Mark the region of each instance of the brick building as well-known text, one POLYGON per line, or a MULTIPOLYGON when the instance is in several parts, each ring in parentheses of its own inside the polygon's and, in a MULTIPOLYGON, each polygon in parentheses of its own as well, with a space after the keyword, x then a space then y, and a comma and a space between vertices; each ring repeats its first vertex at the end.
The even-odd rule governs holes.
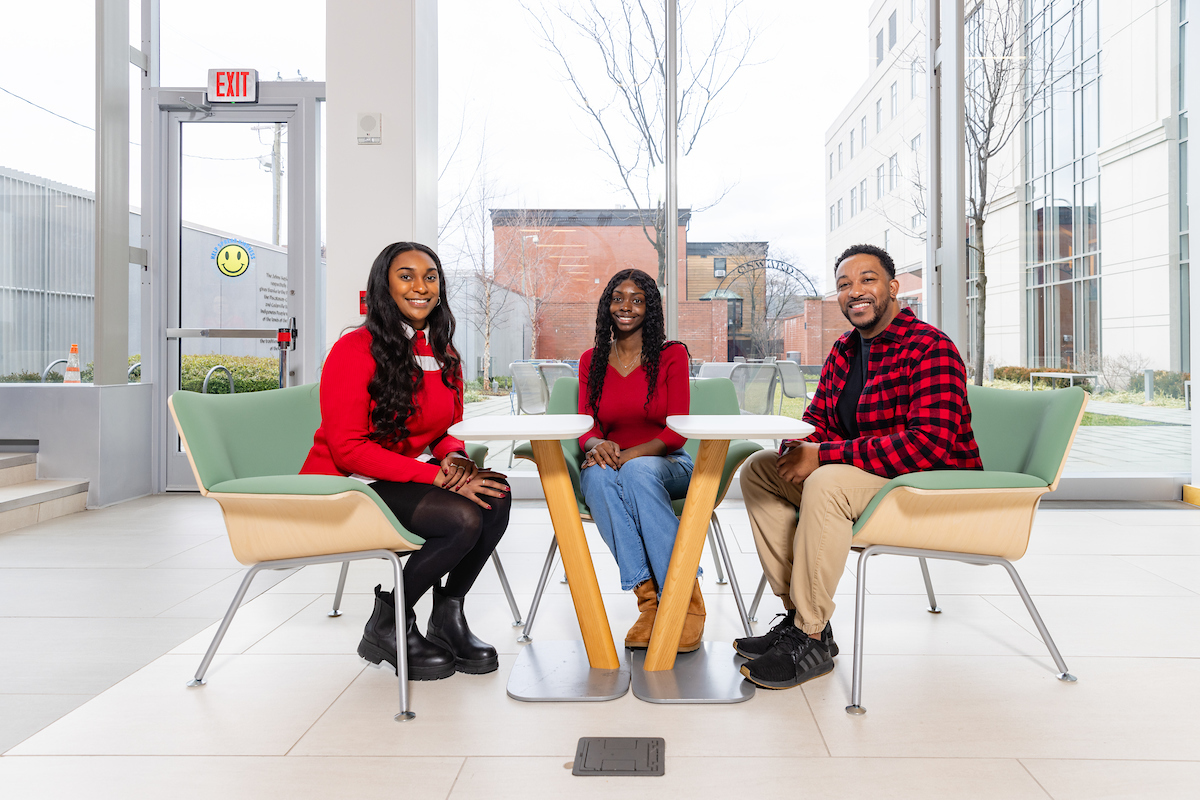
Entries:
MULTIPOLYGON (((625 268, 638 268, 658 278, 658 255, 649 237, 654 237, 655 212, 624 209, 492 209, 491 214, 493 227, 496 283, 523 297, 537 299, 525 307, 526 316, 533 312, 536 343, 527 357, 575 359, 593 344, 595 316, 600 293, 613 274, 625 268)), ((679 338, 687 344, 694 359, 725 361, 729 356, 730 311, 726 304, 698 298, 721 282, 714 278, 713 265, 718 247, 729 250, 730 267, 766 252, 766 243, 703 243, 709 254, 692 256, 692 246, 687 243, 687 225, 691 216, 691 209, 680 209, 675 283, 679 305, 679 338)))

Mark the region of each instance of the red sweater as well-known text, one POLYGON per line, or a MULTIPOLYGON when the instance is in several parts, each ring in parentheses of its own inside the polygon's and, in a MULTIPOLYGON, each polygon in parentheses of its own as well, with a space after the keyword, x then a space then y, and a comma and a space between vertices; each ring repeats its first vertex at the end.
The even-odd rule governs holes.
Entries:
POLYGON ((448 427, 463 419, 463 394, 461 373, 457 376, 456 387, 450 388, 445 385, 430 346, 421 330, 413 333, 414 351, 425 371, 423 379, 413 396, 414 412, 406 419, 409 437, 391 445, 384 445, 367 437, 374 428, 369 417, 375 406, 367 390, 376 366, 370 350, 372 337, 365 327, 360 327, 340 338, 330 351, 324 364, 320 384, 321 425, 314 435, 314 442, 300 474, 361 475, 375 479, 398 482, 433 483, 439 469, 439 464, 416 460, 429 446, 434 457, 439 460, 452 453, 465 451, 464 443, 446 434, 448 427))
POLYGON ((661 351, 655 393, 648 407, 645 406, 648 390, 645 369, 641 364, 625 378, 608 364, 598 409, 592 409, 588 403, 589 392, 588 383, 593 350, 589 350, 582 355, 579 364, 580 389, 579 396, 579 413, 595 417, 598 425, 579 438, 580 445, 586 449, 586 442, 593 437, 605 438, 616 442, 623 450, 657 439, 662 440, 670 453, 684 446, 685 438, 666 427, 665 420, 668 415, 687 415, 690 404, 689 371, 686 350, 681 344, 672 344, 661 351))

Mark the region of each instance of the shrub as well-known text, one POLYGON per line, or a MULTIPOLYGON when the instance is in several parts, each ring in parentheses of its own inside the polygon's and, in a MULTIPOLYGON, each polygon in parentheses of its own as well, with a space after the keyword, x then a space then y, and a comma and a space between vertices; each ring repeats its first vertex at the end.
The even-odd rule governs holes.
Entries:
MULTIPOLYGON (((1184 381, 1190 380, 1190 373, 1163 371, 1155 370, 1154 374, 1154 394, 1183 399, 1184 395, 1184 381)), ((1130 382, 1130 391, 1137 393, 1144 393, 1145 387, 1145 378, 1144 373, 1131 377, 1130 382)))
MULTIPOLYGON (((1076 370, 1057 368, 1035 368, 1015 366, 1001 366, 994 369, 994 377, 998 380, 1020 383, 1025 386, 1029 385, 1031 373, 1038 372, 1074 374, 1076 370)), ((1050 378, 1034 378, 1034 386, 1051 386, 1057 383, 1050 378)), ((1092 389, 1090 381, 1080 381, 1075 384, 1090 392, 1092 389)))
MULTIPOLYGON (((279 362, 275 357, 235 356, 218 354, 182 356, 182 367, 181 390, 201 392, 205 375, 215 366, 223 365, 232 373, 235 391, 241 393, 264 391, 279 388, 279 362)), ((214 394, 229 394, 228 378, 223 371, 216 371, 209 381, 208 392, 214 394)))
MULTIPOLYGON (((38 383, 42 380, 40 372, 21 371, 0 376, 0 383, 38 383)), ((46 376, 46 383, 64 383, 65 364, 59 364, 46 376)), ((81 383, 91 383, 94 376, 94 362, 88 362, 80 371, 81 383)), ((140 383, 140 367, 128 377, 128 383, 140 383)), ((141 361, 140 353, 129 356, 127 364, 131 367, 141 361)))

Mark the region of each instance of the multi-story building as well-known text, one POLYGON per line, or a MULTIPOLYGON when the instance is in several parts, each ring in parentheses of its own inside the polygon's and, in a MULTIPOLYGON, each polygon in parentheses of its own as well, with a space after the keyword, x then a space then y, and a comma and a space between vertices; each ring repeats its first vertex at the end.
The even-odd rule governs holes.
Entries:
MULTIPOLYGON (((1189 370, 1187 162, 1187 117, 1183 77, 1187 2, 1160 0, 1124 5, 1087 0, 1058 3, 1030 0, 1012 7, 1019 36, 1014 57, 1028 65, 1009 99, 1021 122, 1008 144, 989 163, 990 200, 983 237, 988 277, 984 349, 989 363, 1095 369, 1105 357, 1156 369, 1189 370)), ((920 277, 925 258, 923 206, 925 148, 920 139, 926 126, 923 10, 910 0, 880 0, 871 8, 871 76, 830 127, 826 147, 829 263, 847 245, 861 241, 882 245, 892 253, 900 273, 901 297, 920 308, 920 277)), ((981 66, 992 56, 978 51, 983 16, 968 3, 965 35, 968 87, 982 79, 981 66)), ((969 320, 973 318, 977 293, 968 282, 969 320)), ((969 322, 964 352, 974 348, 973 324, 969 322)))
POLYGON ((834 287, 834 263, 839 253, 852 244, 866 243, 881 246, 891 254, 897 266, 902 302, 920 313, 922 275, 925 265, 924 181, 926 109, 924 61, 925 49, 925 4, 910 0, 878 0, 870 7, 870 70, 868 79, 827 129, 824 168, 826 179, 826 287, 834 287))

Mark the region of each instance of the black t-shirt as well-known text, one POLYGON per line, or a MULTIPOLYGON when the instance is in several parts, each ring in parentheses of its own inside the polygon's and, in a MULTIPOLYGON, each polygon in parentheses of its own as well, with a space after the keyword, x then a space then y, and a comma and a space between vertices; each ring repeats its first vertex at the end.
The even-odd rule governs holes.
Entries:
POLYGON ((856 412, 860 397, 867 381, 870 345, 872 340, 863 338, 861 334, 855 333, 858 337, 858 346, 850 366, 846 382, 836 404, 836 410, 839 421, 849 440, 859 438, 860 433, 856 418, 856 412))

